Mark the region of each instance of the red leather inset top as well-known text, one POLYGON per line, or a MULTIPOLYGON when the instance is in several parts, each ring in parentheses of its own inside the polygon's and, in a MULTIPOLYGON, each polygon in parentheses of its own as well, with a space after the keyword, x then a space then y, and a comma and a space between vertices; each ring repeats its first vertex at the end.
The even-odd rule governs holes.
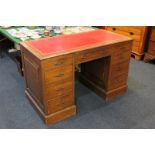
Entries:
POLYGON ((96 44, 107 42, 118 41, 116 40, 126 39, 126 37, 103 30, 96 30, 92 31, 69 35, 65 35, 54 37, 52 37, 36 40, 26 42, 26 44, 37 50, 40 54, 45 56, 51 54, 59 52, 62 52, 75 49, 84 47, 98 45, 96 44))

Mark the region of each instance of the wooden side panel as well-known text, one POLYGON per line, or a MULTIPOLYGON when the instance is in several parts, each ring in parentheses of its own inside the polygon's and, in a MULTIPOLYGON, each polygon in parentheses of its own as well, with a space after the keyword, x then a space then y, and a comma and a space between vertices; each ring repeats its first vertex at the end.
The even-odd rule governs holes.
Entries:
POLYGON ((44 109, 42 99, 41 87, 40 80, 41 82, 40 75, 40 69, 39 64, 36 63, 29 58, 25 56, 23 57, 24 61, 24 71, 26 83, 26 89, 36 101, 42 109, 44 109))
POLYGON ((23 66, 24 76, 26 83, 26 92, 27 96, 31 96, 39 108, 43 111, 45 110, 45 106, 43 101, 43 97, 42 84, 41 69, 40 60, 39 60, 30 52, 25 48, 22 46, 21 45, 22 60, 23 66))

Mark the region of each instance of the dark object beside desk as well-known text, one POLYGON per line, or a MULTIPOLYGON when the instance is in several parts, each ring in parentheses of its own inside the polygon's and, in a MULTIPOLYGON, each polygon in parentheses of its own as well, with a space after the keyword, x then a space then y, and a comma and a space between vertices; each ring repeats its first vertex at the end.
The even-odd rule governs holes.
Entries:
POLYGON ((86 85, 93 90, 104 99, 109 100, 125 93, 127 89, 127 82, 129 65, 131 49, 132 45, 132 39, 124 36, 103 30, 97 30, 95 31, 82 33, 71 35, 61 36, 50 38, 43 39, 21 43, 21 47, 24 69, 24 74, 26 82, 26 94, 31 103, 32 103, 47 124, 53 123, 59 121, 76 114, 76 105, 74 99, 74 91, 75 69, 75 64, 82 64, 82 71, 80 75, 80 80, 86 85))
MULTIPOLYGON (((2 57, 2 53, 3 49, 1 48, 5 48, 14 47, 14 43, 15 44, 18 46, 22 41, 22 40, 11 35, 7 30, 13 29, 17 29, 22 27, 24 26, 14 27, 16 26, 12 26, 8 28, 4 28, 0 27, 0 57, 2 57)), ((10 54, 10 55, 16 63, 17 65, 18 70, 21 75, 23 75, 23 70, 20 51, 19 49, 17 53, 16 51, 15 54, 10 54)), ((58 34, 53 33, 55 32, 50 32, 50 36, 54 36, 58 34)), ((44 27, 40 27, 38 26, 35 28, 42 28, 44 27)), ((47 37, 43 35, 42 35, 42 37, 47 37)))
POLYGON ((147 62, 153 60, 155 60, 155 26, 153 26, 152 25, 149 39, 149 43, 147 51, 145 54, 144 61, 147 62))
POLYGON ((6 38, 1 35, 0 36, 0 58, 2 58, 3 54, 2 55, 3 50, 7 47, 5 46, 9 47, 10 45, 10 43, 7 38, 6 38))

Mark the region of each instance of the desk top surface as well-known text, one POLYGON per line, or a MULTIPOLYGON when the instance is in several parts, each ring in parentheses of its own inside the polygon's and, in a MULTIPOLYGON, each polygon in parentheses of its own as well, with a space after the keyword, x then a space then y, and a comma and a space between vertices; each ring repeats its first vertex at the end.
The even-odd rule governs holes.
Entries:
POLYGON ((86 49, 96 47, 103 45, 111 44, 124 41, 131 40, 133 39, 131 39, 122 35, 121 35, 104 30, 95 30, 93 31, 80 33, 68 35, 64 35, 50 38, 46 38, 32 41, 27 41, 21 44, 24 46, 29 48, 30 49, 37 55, 44 56, 42 57, 61 55, 59 54, 67 53, 80 50, 81 49, 86 49))

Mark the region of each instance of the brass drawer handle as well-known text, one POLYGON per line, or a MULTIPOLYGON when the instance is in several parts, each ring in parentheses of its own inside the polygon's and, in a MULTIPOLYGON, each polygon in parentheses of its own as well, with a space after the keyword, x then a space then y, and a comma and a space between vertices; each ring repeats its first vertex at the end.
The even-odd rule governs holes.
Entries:
POLYGON ((60 62, 53 65, 58 66, 59 66, 63 64, 65 62, 63 61, 60 62))
POLYGON ((82 55, 81 58, 82 59, 86 59, 88 57, 86 55, 82 55))
POLYGON ((117 30, 115 29, 117 28, 112 28, 113 31, 117 30))
POLYGON ((58 78, 64 76, 64 74, 62 73, 56 76, 58 78))
POLYGON ((130 35, 134 35, 134 33, 133 32, 129 32, 130 35))

